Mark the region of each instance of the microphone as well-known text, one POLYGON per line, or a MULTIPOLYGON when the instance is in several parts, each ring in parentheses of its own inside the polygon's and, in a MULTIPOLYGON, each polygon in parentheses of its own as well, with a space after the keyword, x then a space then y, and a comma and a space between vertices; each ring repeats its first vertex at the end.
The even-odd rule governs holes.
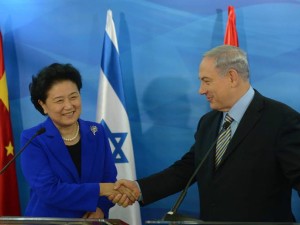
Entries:
MULTIPOLYGON (((177 215, 177 211, 179 207, 184 199, 187 193, 187 191, 192 181, 195 177, 199 170, 200 169, 210 153, 213 149, 217 142, 218 138, 219 137, 217 137, 206 153, 203 158, 200 162, 196 168, 194 172, 188 181, 185 187, 181 193, 179 197, 176 202, 172 208, 162 219, 164 221, 197 221, 199 222, 200 220, 186 216, 178 214, 177 215)), ((223 123, 222 128, 219 133, 221 133, 225 131, 231 124, 231 122, 227 121, 223 123)))
POLYGON ((26 143, 16 155, 15 153, 15 156, 1 169, 0 174, 1 175, 9 166, 26 148, 35 137, 40 135, 44 133, 47 130, 43 127, 39 129, 26 143))

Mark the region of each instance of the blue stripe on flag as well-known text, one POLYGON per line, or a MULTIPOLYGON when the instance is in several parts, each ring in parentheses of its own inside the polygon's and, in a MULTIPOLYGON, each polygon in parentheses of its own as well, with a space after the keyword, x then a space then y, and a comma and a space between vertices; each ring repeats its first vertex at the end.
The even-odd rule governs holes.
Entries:
POLYGON ((110 84, 119 98, 122 103, 124 108, 125 108, 125 100, 123 87, 121 73, 121 68, 120 64, 119 55, 113 43, 106 32, 105 31, 104 39, 103 48, 102 52, 101 67, 110 84))

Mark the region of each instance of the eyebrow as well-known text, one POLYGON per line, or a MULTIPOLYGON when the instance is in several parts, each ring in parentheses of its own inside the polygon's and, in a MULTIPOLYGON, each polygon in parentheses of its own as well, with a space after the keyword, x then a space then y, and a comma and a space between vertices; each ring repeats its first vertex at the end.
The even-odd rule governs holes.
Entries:
POLYGON ((209 80, 213 80, 211 78, 207 77, 204 76, 204 77, 201 78, 201 77, 198 78, 202 81, 209 80))
POLYGON ((63 98, 63 96, 56 96, 58 97, 53 97, 52 100, 64 99, 63 98))
MULTIPOLYGON (((79 95, 79 92, 75 91, 71 93, 67 96, 78 95, 79 95)), ((51 98, 54 99, 65 98, 62 96, 57 96, 55 97, 51 98)))
POLYGON ((75 91, 76 92, 72 92, 72 93, 68 95, 70 96, 71 95, 75 95, 73 94, 79 95, 79 92, 75 91))

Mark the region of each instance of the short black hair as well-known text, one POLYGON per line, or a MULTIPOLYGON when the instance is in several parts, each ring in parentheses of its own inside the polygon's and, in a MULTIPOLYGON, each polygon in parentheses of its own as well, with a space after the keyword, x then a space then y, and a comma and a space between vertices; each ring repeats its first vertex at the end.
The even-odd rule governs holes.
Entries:
POLYGON ((47 98, 47 94, 53 85, 59 82, 69 80, 76 84, 79 91, 82 87, 82 80, 79 71, 70 64, 54 63, 50 65, 43 68, 36 76, 32 76, 32 81, 29 85, 29 89, 31 96, 31 101, 35 107, 41 114, 46 115, 42 107, 38 102, 39 100, 45 102, 47 98))

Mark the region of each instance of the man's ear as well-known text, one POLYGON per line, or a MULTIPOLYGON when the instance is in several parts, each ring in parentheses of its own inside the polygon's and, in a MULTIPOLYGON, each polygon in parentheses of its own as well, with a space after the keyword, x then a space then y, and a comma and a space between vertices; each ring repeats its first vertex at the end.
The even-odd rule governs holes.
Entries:
POLYGON ((238 85, 240 77, 238 73, 235 69, 229 69, 228 72, 228 74, 231 84, 232 87, 236 87, 238 85))

